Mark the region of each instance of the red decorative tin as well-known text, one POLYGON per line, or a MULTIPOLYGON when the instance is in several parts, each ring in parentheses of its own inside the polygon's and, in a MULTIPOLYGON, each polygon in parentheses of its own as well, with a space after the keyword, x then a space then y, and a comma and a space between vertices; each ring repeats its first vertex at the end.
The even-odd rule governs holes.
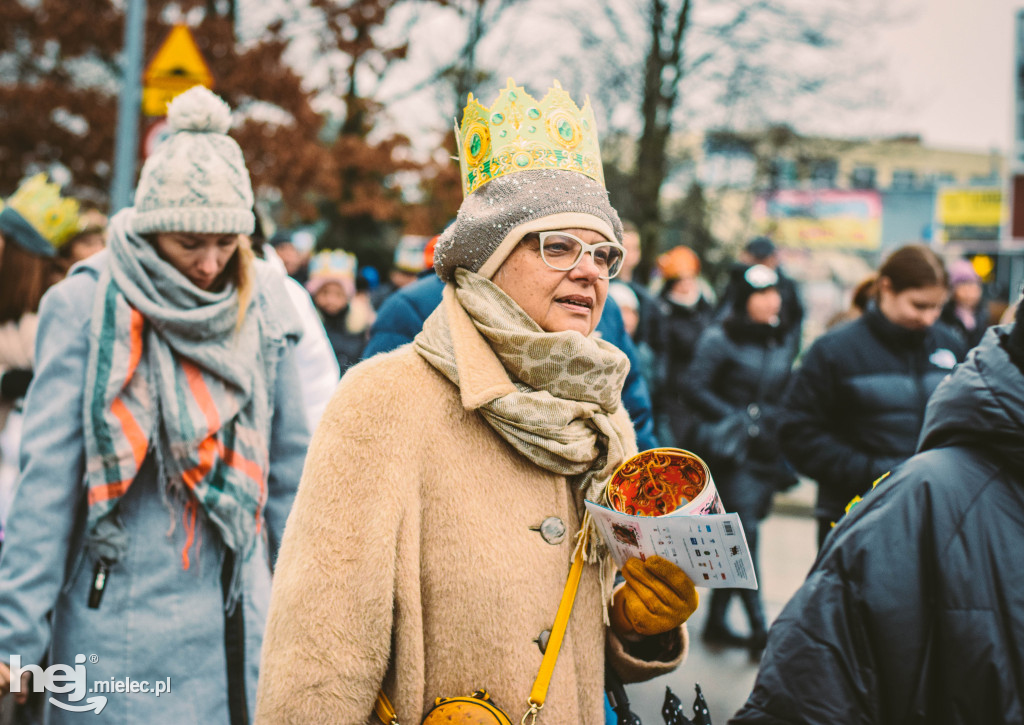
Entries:
POLYGON ((622 463, 612 476, 608 485, 608 498, 612 509, 626 514, 642 516, 658 516, 670 513, 694 501, 710 486, 707 505, 692 513, 712 513, 722 508, 708 468, 704 461, 694 453, 677 448, 658 448, 641 452, 622 463))

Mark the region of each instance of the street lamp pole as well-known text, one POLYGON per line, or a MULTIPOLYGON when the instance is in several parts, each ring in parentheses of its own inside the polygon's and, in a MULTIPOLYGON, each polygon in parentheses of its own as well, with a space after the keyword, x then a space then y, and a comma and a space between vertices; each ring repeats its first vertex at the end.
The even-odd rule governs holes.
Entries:
POLYGON ((124 41, 125 50, 122 67, 122 80, 117 123, 113 180, 111 192, 111 214, 130 205, 134 184, 135 168, 138 151, 138 129, 141 99, 141 74, 144 26, 146 14, 146 0, 128 0, 126 10, 124 41))

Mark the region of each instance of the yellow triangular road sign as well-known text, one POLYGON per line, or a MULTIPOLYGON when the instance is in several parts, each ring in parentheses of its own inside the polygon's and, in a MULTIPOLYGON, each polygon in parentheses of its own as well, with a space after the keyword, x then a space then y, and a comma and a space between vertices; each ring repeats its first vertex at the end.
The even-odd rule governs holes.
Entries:
POLYGON ((157 116, 165 116, 167 103, 179 94, 196 85, 212 87, 213 79, 212 74, 195 41, 188 27, 182 23, 174 26, 146 68, 143 75, 143 111, 146 115, 157 116))

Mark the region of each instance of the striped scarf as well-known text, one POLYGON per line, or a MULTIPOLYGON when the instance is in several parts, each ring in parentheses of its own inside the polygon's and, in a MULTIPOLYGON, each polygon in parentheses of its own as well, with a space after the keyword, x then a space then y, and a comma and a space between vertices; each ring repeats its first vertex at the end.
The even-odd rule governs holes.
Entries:
POLYGON ((91 537, 109 537, 107 521, 134 482, 149 451, 154 452, 160 489, 184 504, 184 522, 187 538, 181 558, 187 570, 200 508, 217 530, 226 546, 237 554, 232 593, 237 592, 242 564, 252 550, 259 528, 266 496, 269 465, 268 444, 277 356, 272 344, 280 345, 283 334, 273 340, 260 304, 251 302, 242 326, 238 327, 238 293, 231 283, 219 292, 202 291, 157 254, 152 244, 130 231, 133 210, 127 209, 111 219, 109 246, 111 257, 99 279, 91 321, 89 358, 84 404, 88 525, 91 537))

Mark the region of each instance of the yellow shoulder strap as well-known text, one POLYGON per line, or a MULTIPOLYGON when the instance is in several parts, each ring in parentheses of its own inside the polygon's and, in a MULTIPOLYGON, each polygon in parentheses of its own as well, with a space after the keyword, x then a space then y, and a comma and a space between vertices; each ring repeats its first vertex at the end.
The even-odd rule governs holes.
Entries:
POLYGON ((378 693, 374 708, 375 713, 382 723, 386 725, 399 725, 396 713, 390 701, 381 689, 378 693))
MULTIPOLYGON (((543 706, 559 652, 568 624, 584 566, 582 546, 577 546, 574 558, 556 615, 549 639, 536 680, 531 690, 529 701, 530 709, 523 719, 524 724, 532 714, 534 722, 538 713, 543 706)), ((374 708, 375 713, 384 725, 398 725, 397 715, 391 703, 383 691, 379 691, 374 708)))
POLYGON ((536 679, 530 694, 529 702, 532 710, 538 710, 543 706, 559 652, 568 624, 584 566, 582 547, 576 549, 573 563, 566 583, 545 653, 536 679))

